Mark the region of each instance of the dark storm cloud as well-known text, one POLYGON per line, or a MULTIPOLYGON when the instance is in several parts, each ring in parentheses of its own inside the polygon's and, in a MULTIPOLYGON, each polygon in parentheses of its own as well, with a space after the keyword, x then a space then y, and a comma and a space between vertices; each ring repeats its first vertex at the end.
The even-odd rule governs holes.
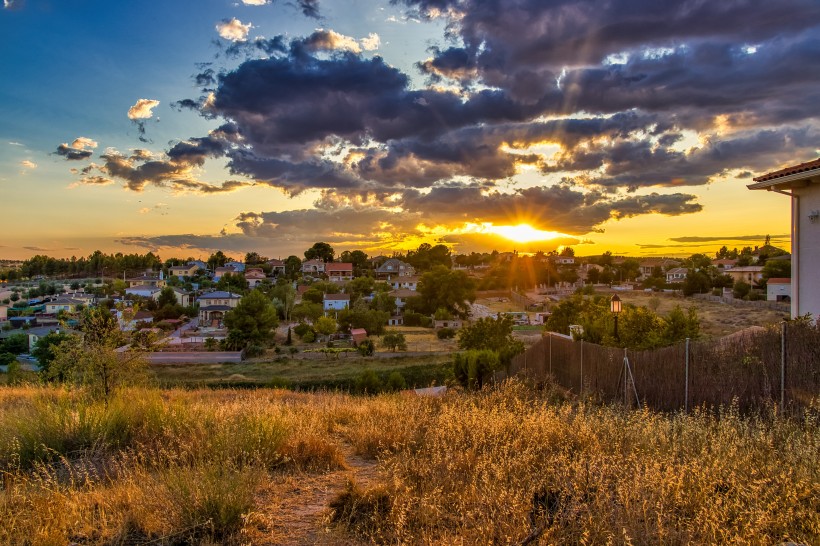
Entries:
POLYGON ((748 169, 759 171, 779 162, 814 154, 820 137, 818 131, 807 127, 791 129, 780 129, 741 133, 725 139, 713 138, 704 143, 700 147, 682 151, 657 145, 648 140, 625 140, 590 146, 582 150, 569 150, 561 154, 557 162, 543 166, 542 172, 591 171, 603 170, 602 174, 595 173, 586 179, 586 183, 608 187, 634 189, 651 186, 691 186, 707 184, 713 177, 727 174, 734 169, 748 169))
POLYGON ((550 187, 537 187, 518 190, 514 193, 486 192, 475 186, 436 187, 426 194, 413 190, 406 191, 400 203, 404 209, 441 222, 491 222, 500 225, 527 223, 538 229, 559 231, 571 234, 584 233, 595 230, 599 225, 610 219, 619 219, 645 214, 681 215, 699 212, 703 207, 696 202, 696 196, 678 193, 667 195, 654 193, 647 195, 606 198, 595 192, 582 192, 566 185, 558 185, 550 187))
MULTIPOLYGON (((647 45, 655 47, 672 47, 683 42, 719 40, 754 44, 780 33, 795 34, 815 26, 820 18, 820 6, 814 0, 786 0, 775 3, 759 0, 716 2, 685 2, 672 5, 651 0, 594 0, 590 1, 558 0, 394 0, 395 3, 418 9, 422 16, 450 15, 451 31, 463 40, 466 53, 465 64, 473 59, 488 68, 531 66, 553 66, 559 71, 562 67, 598 64, 612 54, 639 49, 647 45)), ((451 59, 453 53, 445 51, 451 59)))
POLYGON ((90 158, 93 154, 92 150, 74 148, 66 144, 60 144, 55 153, 66 158, 68 160, 84 160, 90 158))

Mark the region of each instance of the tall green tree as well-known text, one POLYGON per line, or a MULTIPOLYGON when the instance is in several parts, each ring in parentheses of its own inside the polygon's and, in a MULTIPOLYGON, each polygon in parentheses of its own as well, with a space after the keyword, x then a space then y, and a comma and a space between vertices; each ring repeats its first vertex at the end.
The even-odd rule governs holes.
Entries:
POLYGON ((330 244, 323 242, 316 242, 313 246, 304 252, 305 257, 307 260, 320 259, 325 262, 332 262, 334 258, 335 252, 330 244))
POLYGON ((234 309, 226 313, 224 321, 232 340, 246 348, 250 344, 265 346, 273 340, 275 333, 275 329, 278 324, 278 314, 271 300, 260 291, 253 290, 242 298, 234 309))
POLYGON ((418 296, 408 298, 408 305, 425 314, 431 315, 442 307, 454 315, 463 318, 468 316, 471 308, 470 304, 475 301, 475 282, 464 272, 459 270, 453 271, 444 266, 438 265, 428 272, 422 275, 417 288, 418 296))
POLYGON ((472 324, 459 330, 458 339, 459 348, 469 350, 488 350, 496 352, 499 356, 500 362, 505 365, 509 363, 514 356, 524 350, 523 343, 515 339, 512 332, 514 323, 513 318, 507 315, 503 315, 496 318, 488 317, 481 318, 472 324))

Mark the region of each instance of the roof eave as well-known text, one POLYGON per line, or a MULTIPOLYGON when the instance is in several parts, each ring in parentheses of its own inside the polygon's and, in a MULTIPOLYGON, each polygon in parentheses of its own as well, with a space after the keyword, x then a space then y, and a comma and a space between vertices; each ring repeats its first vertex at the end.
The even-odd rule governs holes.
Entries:
POLYGON ((751 190, 770 189, 786 187, 798 187, 812 182, 811 179, 816 178, 820 181, 820 168, 816 168, 810 170, 783 176, 754 183, 746 186, 751 190))

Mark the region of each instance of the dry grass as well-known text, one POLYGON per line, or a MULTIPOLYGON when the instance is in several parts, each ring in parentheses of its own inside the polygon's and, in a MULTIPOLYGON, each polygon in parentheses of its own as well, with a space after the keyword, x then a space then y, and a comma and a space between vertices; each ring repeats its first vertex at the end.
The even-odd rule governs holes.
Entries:
POLYGON ((254 391, 127 391, 107 407, 69 391, 27 387, 0 389, 0 459, 5 469, 4 489, 0 493, 0 544, 116 544, 154 541, 158 544, 278 544, 297 543, 348 544, 357 540, 399 544, 514 544, 530 534, 533 522, 542 533, 539 544, 774 544, 788 540, 810 544, 820 543, 820 439, 816 406, 801 423, 771 417, 746 419, 730 408, 719 415, 670 415, 561 401, 560 396, 516 384, 476 394, 454 392, 439 400, 400 395, 360 398, 339 394, 305 394, 265 389, 254 391), (366 481, 340 482, 357 456, 379 461, 380 474, 366 481), (324 529, 331 520, 340 528, 333 535, 324 529), (318 510, 327 510, 327 518, 316 518, 318 510), (291 502, 303 503, 311 510, 301 510, 291 502))

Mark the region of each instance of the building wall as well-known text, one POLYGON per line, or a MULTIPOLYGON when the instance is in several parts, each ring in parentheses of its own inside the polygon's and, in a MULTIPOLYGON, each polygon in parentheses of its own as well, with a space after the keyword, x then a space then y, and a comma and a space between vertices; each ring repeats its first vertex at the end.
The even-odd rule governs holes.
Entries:
POLYGON ((820 285, 817 281, 817 275, 820 270, 820 219, 812 224, 809 218, 810 211, 820 211, 820 184, 814 183, 806 187, 794 189, 794 194, 799 196, 799 200, 793 200, 793 215, 797 219, 798 239, 798 249, 793 248, 792 271, 792 278, 797 277, 797 303, 792 297, 792 316, 800 316, 809 313, 816 319, 820 316, 820 285))
POLYGON ((773 283, 769 282, 767 286, 767 301, 779 301, 778 296, 784 297, 786 296, 791 297, 791 284, 787 284, 773 283))

